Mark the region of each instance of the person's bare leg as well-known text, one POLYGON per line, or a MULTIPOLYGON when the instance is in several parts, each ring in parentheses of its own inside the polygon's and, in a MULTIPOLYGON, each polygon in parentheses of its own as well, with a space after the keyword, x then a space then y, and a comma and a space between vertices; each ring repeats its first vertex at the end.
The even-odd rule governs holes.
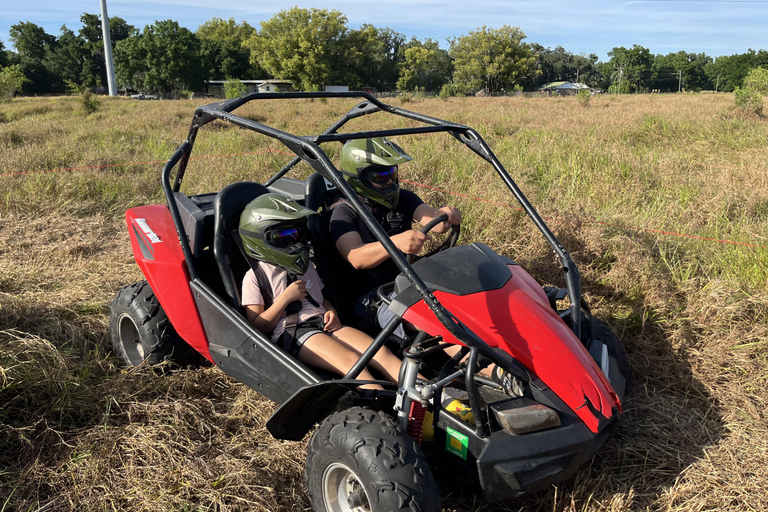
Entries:
MULTIPOLYGON (((398 383, 398 378, 402 360, 396 356, 387 347, 382 347, 376 354, 369 365, 375 369, 393 383, 398 383)), ((347 345, 349 348, 362 354, 374 340, 368 334, 351 327, 345 326, 330 334, 341 343, 347 345)), ((424 377, 419 374, 420 379, 424 377)))
MULTIPOLYGON (((452 357, 460 351, 462 347, 458 345, 453 345, 443 350, 446 354, 452 357)), ((496 365, 492 364, 480 370, 478 373, 482 375, 490 378, 494 369, 496 365)), ((469 356, 469 354, 462 359, 462 362, 466 361, 469 356)))
MULTIPOLYGON (((308 338, 300 348, 298 354, 299 360, 307 364, 333 372, 341 376, 345 375, 359 358, 360 354, 331 336, 318 333, 308 338)), ((376 380, 367 368, 364 368, 357 378, 361 380, 376 380)), ((367 384, 359 387, 367 389, 385 389, 379 385, 367 384)))

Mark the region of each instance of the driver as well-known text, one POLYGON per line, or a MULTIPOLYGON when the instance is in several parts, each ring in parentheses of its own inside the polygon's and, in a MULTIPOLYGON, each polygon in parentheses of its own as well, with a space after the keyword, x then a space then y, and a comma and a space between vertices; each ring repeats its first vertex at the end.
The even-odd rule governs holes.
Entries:
MULTIPOLYGON (((461 211, 449 205, 436 210, 425 203, 414 192, 399 189, 398 166, 413 159, 402 148, 385 138, 377 138, 350 140, 342 147, 340 167, 344 178, 357 193, 394 244, 405 254, 417 254, 431 235, 412 229, 413 221, 422 226, 443 213, 448 214, 448 220, 435 226, 431 231, 441 233, 448 231, 451 225, 461 223, 461 211)), ((379 327, 386 325, 393 315, 386 307, 379 308, 378 314, 370 310, 379 286, 393 281, 400 272, 385 249, 346 200, 342 199, 332 206, 330 233, 341 256, 353 267, 350 285, 358 298, 355 304, 354 315, 365 324, 372 323, 374 313, 379 327)), ((395 333, 404 338, 401 325, 395 333)))

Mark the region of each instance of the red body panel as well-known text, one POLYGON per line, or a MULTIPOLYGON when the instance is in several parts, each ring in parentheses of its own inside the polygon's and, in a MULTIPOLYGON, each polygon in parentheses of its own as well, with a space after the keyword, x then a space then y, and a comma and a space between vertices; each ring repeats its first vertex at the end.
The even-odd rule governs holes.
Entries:
POLYGON ((213 362, 208 348, 209 344, 189 284, 189 274, 173 220, 166 205, 150 205, 130 209, 125 213, 135 259, 149 283, 175 330, 186 342, 206 358, 213 362))
MULTIPOLYGON (((518 266, 511 266, 512 278, 500 289, 461 296, 439 291, 433 292, 438 300, 462 322, 492 347, 499 347, 514 357, 548 386, 578 415, 593 432, 598 432, 598 419, 585 404, 585 398, 606 417, 612 417, 612 407, 620 408, 619 400, 597 365, 576 336, 551 307, 545 293, 532 277, 518 266)), ((404 318, 433 336, 441 335, 446 342, 460 343, 443 326, 422 300, 406 311, 404 318)))

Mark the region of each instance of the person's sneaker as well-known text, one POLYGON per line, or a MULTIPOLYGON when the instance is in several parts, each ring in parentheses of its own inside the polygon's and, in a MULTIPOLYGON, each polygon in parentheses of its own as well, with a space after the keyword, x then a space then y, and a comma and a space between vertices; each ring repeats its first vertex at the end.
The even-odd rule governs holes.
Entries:
POLYGON ((511 396, 523 396, 524 392, 523 387, 520 381, 509 373, 503 370, 500 366, 496 365, 493 370, 491 376, 493 381, 497 383, 503 390, 507 394, 511 396))

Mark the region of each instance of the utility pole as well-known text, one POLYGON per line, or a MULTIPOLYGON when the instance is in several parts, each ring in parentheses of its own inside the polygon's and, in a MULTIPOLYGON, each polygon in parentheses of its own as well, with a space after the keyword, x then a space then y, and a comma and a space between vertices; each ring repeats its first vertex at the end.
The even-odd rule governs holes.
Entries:
POLYGON ((717 78, 715 92, 718 92, 719 81, 720 75, 718 75, 717 78))
POLYGON ((101 7, 102 27, 105 55, 106 66, 108 86, 109 96, 117 96, 115 80, 114 63, 112 53, 110 32, 109 25, 109 20, 107 10, 106 0, 101 0, 101 7))
POLYGON ((678 70, 679 82, 679 87, 678 91, 679 93, 681 92, 682 74, 681 70, 678 70))
POLYGON ((619 82, 617 94, 621 94, 621 86, 623 74, 623 68, 620 67, 619 74, 619 82))

